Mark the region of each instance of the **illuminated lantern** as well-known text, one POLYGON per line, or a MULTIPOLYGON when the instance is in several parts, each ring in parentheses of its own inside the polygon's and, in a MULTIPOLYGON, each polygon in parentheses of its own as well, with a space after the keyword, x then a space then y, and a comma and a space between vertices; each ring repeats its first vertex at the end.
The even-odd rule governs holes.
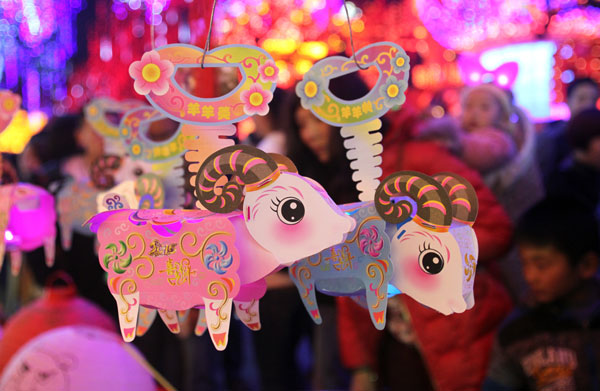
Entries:
POLYGON ((146 391, 154 391, 156 388, 152 377, 140 363, 143 358, 133 346, 125 346, 118 335, 96 328, 85 326, 68 326, 49 331, 33 339, 16 354, 6 368, 0 380, 0 391, 26 390, 63 391, 79 390, 94 391, 123 391, 127 390, 146 391))
POLYGON ((4 330, 4 337, 0 341, 0 373, 7 364, 13 355, 26 343, 38 335, 55 328, 70 325, 92 325, 110 331, 116 330, 112 319, 98 307, 90 302, 78 296, 74 285, 71 282, 68 286, 52 287, 47 287, 42 297, 22 309, 10 318, 4 330))
POLYGON ((53 196, 42 188, 24 183, 0 186, 0 230, 2 234, 0 238, 0 258, 2 260, 5 248, 11 255, 11 263, 13 274, 17 274, 20 268, 22 251, 31 251, 39 247, 44 247, 47 265, 52 266, 54 257, 56 230, 56 215, 53 196))

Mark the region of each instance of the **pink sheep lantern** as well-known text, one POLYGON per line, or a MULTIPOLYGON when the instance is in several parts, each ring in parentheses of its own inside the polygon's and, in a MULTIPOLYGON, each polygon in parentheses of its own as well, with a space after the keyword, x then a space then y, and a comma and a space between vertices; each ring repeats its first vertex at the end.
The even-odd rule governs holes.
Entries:
POLYGON ((138 321, 143 331, 151 324, 155 314, 151 309, 156 309, 171 331, 180 332, 176 312, 196 307, 204 310, 196 327, 196 334, 202 334, 207 327, 217 350, 226 348, 232 303, 243 322, 251 329, 259 329, 258 301, 266 291, 264 277, 278 269, 344 240, 347 233, 354 229, 354 219, 344 214, 317 183, 294 173, 286 171, 268 154, 250 146, 230 146, 214 153, 204 163, 197 174, 196 189, 199 201, 211 211, 151 210, 122 210, 101 213, 90 220, 91 230, 97 233, 100 244, 99 258, 103 267, 109 274, 109 289, 117 301, 122 335, 126 341, 134 340, 138 321), (236 210, 241 203, 243 212, 236 210))
POLYGON ((31 251, 39 247, 44 247, 46 263, 50 268, 54 262, 56 227, 56 215, 53 196, 43 189, 34 185, 22 183, 0 186, 0 233, 0 267, 6 249, 11 255, 11 269, 14 275, 18 274, 22 261, 22 251, 31 251))

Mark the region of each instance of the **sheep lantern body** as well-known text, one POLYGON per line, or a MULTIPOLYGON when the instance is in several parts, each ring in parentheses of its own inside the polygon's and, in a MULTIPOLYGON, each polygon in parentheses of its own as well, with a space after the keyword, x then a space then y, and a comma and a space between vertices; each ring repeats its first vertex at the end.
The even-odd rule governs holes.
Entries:
POLYGON ((101 213, 90 220, 92 231, 97 232, 100 245, 99 260, 109 275, 109 287, 118 304, 121 328, 124 339, 129 342, 134 338, 139 315, 140 325, 145 329, 151 324, 155 313, 149 309, 156 309, 172 331, 178 332, 177 311, 197 307, 202 310, 195 333, 200 334, 207 328, 217 349, 225 349, 232 302, 235 298, 237 314, 250 329, 258 329, 258 300, 266 292, 264 277, 281 267, 343 241, 347 233, 354 229, 354 219, 343 213, 316 182, 284 170, 290 168, 257 149, 245 146, 223 148, 209 157, 200 169, 197 176, 196 191, 201 202, 209 207, 210 211, 160 210, 120 210, 101 213), (243 200, 243 211, 236 210, 243 200), (227 182, 223 184, 221 177, 227 177, 227 182))
POLYGON ((147 210, 122 210, 103 212, 90 220, 91 229, 96 232, 100 244, 99 259, 103 268, 108 274, 108 288, 117 302, 122 335, 125 341, 132 341, 135 335, 140 305, 160 309, 159 313, 171 331, 179 333, 179 325, 175 311, 204 306, 209 309, 206 313, 211 335, 217 347, 225 346, 232 299, 240 290, 240 282, 237 272, 240 262, 235 244, 236 231, 225 215, 216 215, 207 211, 147 210))
POLYGON ((341 206, 345 212, 355 218, 357 227, 348 240, 302 260, 290 268, 290 274, 312 319, 317 323, 321 323, 315 295, 316 290, 335 296, 351 296, 368 309, 374 326, 378 329, 383 329, 388 295, 399 292, 406 294, 421 303, 446 315, 463 312, 474 305, 473 288, 478 252, 477 239, 472 228, 478 209, 477 195, 471 184, 459 175, 443 172, 432 177, 414 171, 402 171, 389 176, 378 187, 374 201, 341 206))
POLYGON ((313 320, 318 324, 322 322, 317 304, 315 290, 334 296, 364 296, 373 323, 376 328, 382 330, 385 325, 388 291, 388 284, 393 274, 393 266, 390 260, 390 240, 385 231, 386 225, 384 220, 380 218, 372 203, 363 202, 342 207, 356 222, 356 227, 346 240, 322 251, 318 254, 301 260, 290 267, 289 273, 299 292, 306 309, 313 320))

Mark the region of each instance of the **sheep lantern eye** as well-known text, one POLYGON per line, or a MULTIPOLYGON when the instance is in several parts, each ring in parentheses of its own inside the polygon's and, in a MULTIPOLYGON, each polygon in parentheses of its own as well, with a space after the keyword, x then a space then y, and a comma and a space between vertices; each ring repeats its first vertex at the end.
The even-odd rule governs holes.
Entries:
POLYGON ((298 199, 294 197, 287 197, 280 201, 277 205, 277 215, 281 222, 288 225, 293 225, 299 223, 305 215, 305 209, 303 203, 298 199))
POLYGON ((434 275, 439 273, 443 270, 444 266, 444 261, 442 255, 438 251, 431 249, 427 249, 419 254, 419 263, 421 267, 426 273, 434 275))

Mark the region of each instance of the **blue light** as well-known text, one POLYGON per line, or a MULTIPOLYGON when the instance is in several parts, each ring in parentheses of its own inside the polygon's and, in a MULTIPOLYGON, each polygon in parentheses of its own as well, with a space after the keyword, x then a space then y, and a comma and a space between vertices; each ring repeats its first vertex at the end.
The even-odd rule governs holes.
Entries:
POLYGON ((566 84, 567 84, 573 81, 575 77, 574 72, 571 70, 567 70, 563 72, 562 71, 561 78, 562 82, 566 84))

